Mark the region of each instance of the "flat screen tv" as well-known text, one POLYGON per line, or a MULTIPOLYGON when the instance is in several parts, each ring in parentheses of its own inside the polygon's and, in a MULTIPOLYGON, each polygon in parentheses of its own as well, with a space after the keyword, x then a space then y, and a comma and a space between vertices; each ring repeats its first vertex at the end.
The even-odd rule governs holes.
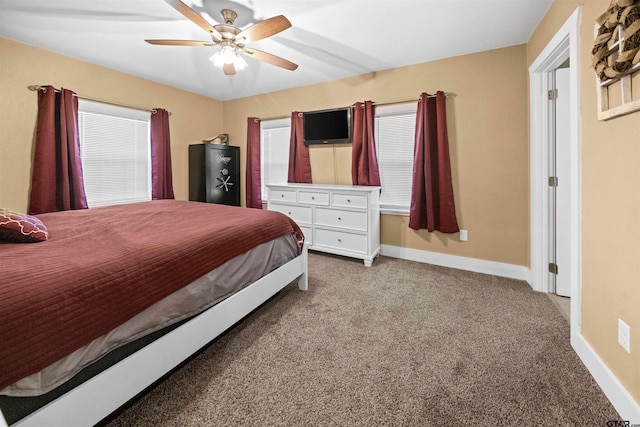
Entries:
POLYGON ((343 107, 334 109, 305 112, 303 114, 303 130, 304 144, 307 146, 315 144, 328 144, 351 143, 351 120, 350 107, 343 107))

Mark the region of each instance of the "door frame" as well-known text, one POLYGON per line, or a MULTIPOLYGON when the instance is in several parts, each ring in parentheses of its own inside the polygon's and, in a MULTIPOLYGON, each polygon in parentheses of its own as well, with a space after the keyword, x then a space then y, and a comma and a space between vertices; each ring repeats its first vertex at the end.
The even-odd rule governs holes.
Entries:
POLYGON ((580 311, 581 302, 582 240, 581 189, 580 148, 579 29, 582 8, 578 7, 546 46, 529 68, 530 94, 530 270, 529 283, 534 290, 544 292, 553 292, 548 275, 549 249, 549 205, 547 196, 548 180, 548 152, 550 133, 550 109, 547 95, 553 82, 550 73, 557 68, 569 57, 570 63, 570 93, 569 97, 570 113, 570 155, 568 176, 570 177, 569 189, 570 205, 569 211, 571 227, 569 231, 570 247, 570 265, 561 268, 568 268, 568 275, 571 291, 571 331, 579 331, 581 322, 580 311))

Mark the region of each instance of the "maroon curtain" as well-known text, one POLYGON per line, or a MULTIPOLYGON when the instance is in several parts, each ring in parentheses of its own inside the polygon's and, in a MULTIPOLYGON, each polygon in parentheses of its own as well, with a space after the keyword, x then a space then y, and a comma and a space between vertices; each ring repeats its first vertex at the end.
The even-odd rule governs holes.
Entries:
POLYGON ((172 180, 172 169, 170 143, 169 114, 166 110, 158 108, 152 110, 150 125, 151 152, 152 168, 152 200, 165 199, 174 199, 172 180))
POLYGON ((374 131, 375 119, 374 104, 370 101, 365 101, 364 104, 359 102, 354 105, 354 109, 352 145, 352 185, 376 186, 380 186, 380 180, 379 171, 376 153, 374 131))
POLYGON ((438 91, 436 95, 432 96, 425 93, 421 94, 417 109, 411 201, 409 227, 415 230, 426 229, 430 232, 436 230, 446 233, 455 233, 459 231, 455 211, 450 163, 446 116, 446 97, 442 91, 438 91))
POLYGON ((36 128, 36 140, 29 208, 29 214, 37 214, 49 212, 88 208, 84 186, 80 150, 80 142, 78 128, 78 101, 75 93, 64 88, 57 92, 53 86, 47 86, 38 91, 38 112, 36 128))
POLYGON ((261 188, 261 173, 260 150, 260 119, 253 117, 249 117, 247 128, 247 146, 246 169, 246 207, 253 208, 262 209, 261 188))
POLYGON ((303 120, 302 113, 297 112, 293 112, 291 116, 291 132, 289 158, 288 183, 311 183, 311 170, 308 147, 304 146, 303 133, 303 120))

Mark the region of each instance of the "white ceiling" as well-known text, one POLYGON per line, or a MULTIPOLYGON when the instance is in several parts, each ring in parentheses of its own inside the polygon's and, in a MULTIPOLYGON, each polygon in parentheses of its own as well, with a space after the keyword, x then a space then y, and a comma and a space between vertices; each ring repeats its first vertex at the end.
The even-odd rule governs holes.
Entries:
POLYGON ((243 28, 267 18, 282 14, 291 21, 292 27, 270 38, 253 43, 248 46, 277 55, 300 65, 293 73, 248 57, 249 67, 233 76, 226 76, 208 60, 218 47, 155 46, 145 43, 145 39, 179 39, 210 40, 209 35, 162 0, 0 0, 0 36, 26 43, 223 101, 454 56, 526 43, 553 0, 229 0, 182 0, 214 25, 223 22, 218 12, 225 7, 235 10, 239 15, 234 25, 243 28))

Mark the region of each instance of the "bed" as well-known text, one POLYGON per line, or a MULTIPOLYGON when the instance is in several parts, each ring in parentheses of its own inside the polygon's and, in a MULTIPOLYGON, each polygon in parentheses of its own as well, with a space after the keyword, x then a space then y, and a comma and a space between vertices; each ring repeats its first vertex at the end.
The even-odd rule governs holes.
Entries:
POLYGON ((110 355, 156 334, 153 340, 25 417, 0 417, 0 426, 49 426, 92 425, 100 421, 152 384, 296 279, 301 290, 307 290, 307 250, 302 233, 296 224, 286 216, 275 212, 185 201, 163 200, 38 215, 49 231, 49 240, 32 244, 0 242, 0 395, 12 395, 11 399, 28 399, 68 387, 81 372, 108 359, 110 355))

